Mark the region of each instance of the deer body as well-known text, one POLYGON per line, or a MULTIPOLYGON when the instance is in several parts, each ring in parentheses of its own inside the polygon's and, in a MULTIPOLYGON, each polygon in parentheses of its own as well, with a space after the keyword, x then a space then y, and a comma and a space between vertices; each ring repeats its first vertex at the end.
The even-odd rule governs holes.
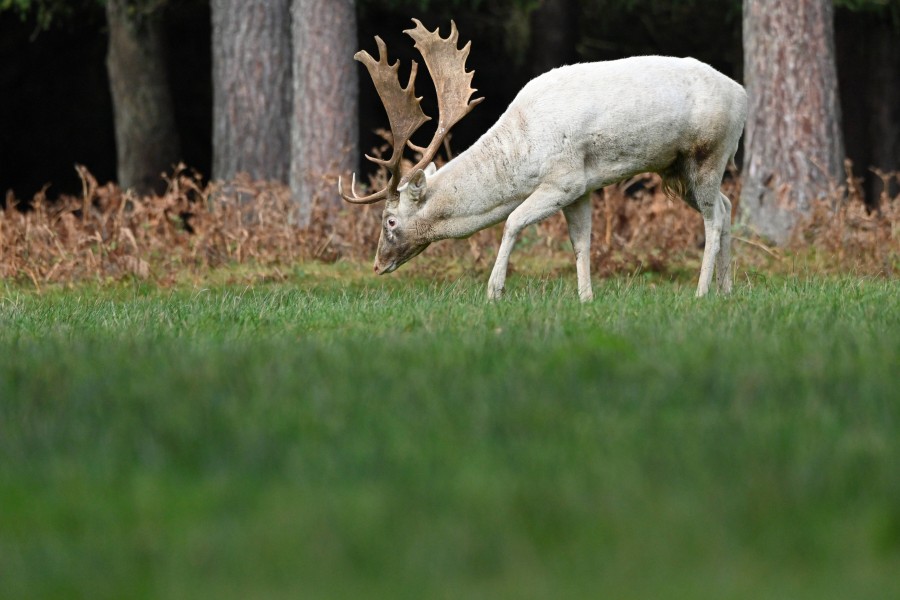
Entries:
POLYGON ((659 172, 670 189, 678 190, 703 216, 706 239, 697 296, 707 294, 715 266, 719 290, 730 292, 730 202, 719 190, 723 173, 736 150, 746 116, 746 94, 740 85, 697 60, 650 56, 562 67, 535 78, 522 89, 502 116, 474 145, 438 170, 432 166, 412 170, 387 200, 375 266, 376 273, 391 272, 436 240, 466 236, 506 219, 502 242, 488 284, 488 297, 498 299, 503 291, 510 253, 522 228, 563 210, 575 252, 580 299, 592 299, 589 265, 591 226, 590 192, 644 171, 659 172))

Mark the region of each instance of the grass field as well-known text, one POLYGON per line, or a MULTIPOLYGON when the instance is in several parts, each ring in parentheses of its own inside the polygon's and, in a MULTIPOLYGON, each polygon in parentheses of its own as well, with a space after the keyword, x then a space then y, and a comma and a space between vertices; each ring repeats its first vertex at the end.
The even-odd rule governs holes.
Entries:
POLYGON ((0 595, 6 598, 832 598, 898 598, 900 589, 900 284, 896 280, 753 275, 740 280, 732 297, 693 299, 693 284, 638 277, 595 281, 596 302, 583 306, 576 301, 573 277, 512 276, 504 302, 486 304, 483 273, 435 281, 413 271, 375 280, 366 266, 298 267, 279 282, 188 284, 162 289, 137 283, 35 291, 0 286, 0 595))

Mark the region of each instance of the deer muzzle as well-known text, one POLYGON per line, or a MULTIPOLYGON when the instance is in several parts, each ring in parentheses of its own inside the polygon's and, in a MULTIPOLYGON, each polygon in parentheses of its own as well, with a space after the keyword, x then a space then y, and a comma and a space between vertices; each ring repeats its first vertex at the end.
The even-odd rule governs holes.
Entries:
POLYGON ((375 274, 380 275, 391 273, 426 249, 431 243, 426 243, 416 246, 407 246, 402 248, 394 247, 386 250, 380 246, 377 252, 373 269, 375 274))

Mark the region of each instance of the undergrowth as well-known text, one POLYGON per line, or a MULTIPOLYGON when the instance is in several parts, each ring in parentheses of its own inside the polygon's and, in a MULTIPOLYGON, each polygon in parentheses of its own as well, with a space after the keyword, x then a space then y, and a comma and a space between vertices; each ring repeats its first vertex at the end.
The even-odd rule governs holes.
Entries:
MULTIPOLYGON (((45 189, 26 202, 8 194, 0 218, 0 277, 29 281, 37 288, 52 282, 101 281, 139 278, 166 285, 185 273, 206 273, 223 265, 248 264, 275 269, 301 261, 368 260, 374 252, 380 228, 380 207, 316 206, 311 227, 298 228, 292 220, 294 206, 287 186, 240 177, 233 182, 204 184, 200 175, 180 165, 166 178, 167 190, 161 195, 138 196, 111 183, 100 185, 84 167, 77 167, 83 183, 82 194, 49 200, 45 189)), ((739 269, 793 271, 798 264, 822 273, 848 272, 893 277, 900 262, 900 197, 883 192, 877 210, 868 209, 856 183, 850 177, 844 185, 834 185, 830 196, 814 203, 807 216, 800 220, 786 248, 776 248, 741 227, 735 227, 735 259, 739 269)), ((701 217, 684 203, 665 196, 656 175, 642 175, 594 194, 592 268, 600 276, 643 272, 674 273, 694 270, 702 254, 703 232, 701 217)), ((568 258, 570 250, 564 219, 558 215, 525 232, 514 257, 568 258)), ((462 241, 446 241, 430 246, 426 255, 470 260, 476 268, 489 268, 498 245, 502 226, 496 226, 462 241)), ((722 188, 734 203, 739 224, 740 179, 732 173, 722 188)), ((880 174, 886 191, 898 174, 880 174)))

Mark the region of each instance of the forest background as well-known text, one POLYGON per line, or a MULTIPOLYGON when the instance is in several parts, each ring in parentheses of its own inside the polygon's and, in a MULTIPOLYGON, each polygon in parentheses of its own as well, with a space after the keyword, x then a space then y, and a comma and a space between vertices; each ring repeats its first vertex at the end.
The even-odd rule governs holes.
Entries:
MULTIPOLYGON (((469 64, 476 72, 475 84, 488 101, 456 128, 454 148, 463 150, 494 122, 526 80, 555 66, 575 61, 605 60, 640 54, 661 54, 697 57, 739 81, 744 80, 740 0, 546 0, 502 0, 494 3, 477 0, 362 0, 355 2, 356 32, 344 26, 341 36, 353 35, 346 47, 372 49, 374 34, 385 38, 392 55, 408 61, 414 54, 401 32, 415 15, 432 28, 455 18, 465 39, 474 40, 469 64)), ((0 189, 27 199, 48 182, 52 193, 75 192, 82 188, 72 163, 85 164, 101 182, 116 179, 116 146, 113 103, 107 57, 116 22, 108 20, 103 1, 1 0, 0 11, 0 189)), ((836 0, 833 18, 845 151, 874 193, 875 180, 867 168, 896 169, 900 131, 900 5, 893 0, 836 0)), ((214 42, 212 13, 243 5, 274 13, 290 9, 289 2, 211 2, 200 0, 116 0, 128 13, 159 21, 160 40, 145 49, 159 54, 139 57, 144 68, 162 60, 163 84, 168 86, 177 141, 162 164, 165 168, 182 161, 206 176, 229 176, 229 172, 215 173, 213 156, 226 151, 213 145, 214 56, 226 52, 223 42, 214 42)), ((360 86, 358 135, 363 152, 378 143, 373 131, 385 125, 382 109, 368 81, 360 86)), ((324 5, 354 3, 303 0, 293 8, 311 22, 324 5)), ((428 108, 430 85, 420 76, 418 86, 428 108)), ((333 50, 322 46, 312 49, 320 61, 333 50)), ((274 26, 289 42, 290 22, 274 26)), ((337 58, 354 66, 354 75, 365 73, 345 56, 337 58)), ((812 0, 793 0, 798 9, 812 0)), ((279 47, 275 41, 260 54, 279 47)))
MULTIPOLYGON (((752 108, 738 164, 741 177, 730 189, 752 230, 767 244, 795 241, 822 220, 856 223, 856 231, 880 231, 864 242, 876 250, 875 270, 892 272, 900 141, 900 0, 747 0, 549 0, 453 1, 405 0, 276 0, 272 1, 198 0, 0 0, 0 201, 23 208, 62 197, 49 217, 47 246, 59 247, 61 215, 92 206, 103 214, 129 204, 121 191, 142 195, 172 192, 177 172, 194 193, 176 194, 155 213, 179 214, 178 230, 194 232, 197 199, 214 197, 206 182, 257 181, 254 193, 240 192, 237 207, 242 213, 268 211, 269 219, 285 223, 274 237, 294 239, 303 249, 276 244, 268 250, 288 260, 298 255, 334 257, 375 243, 357 221, 335 234, 332 217, 342 208, 334 185, 339 174, 362 170, 364 181, 375 173, 361 155, 386 143, 379 130, 387 124, 379 99, 351 55, 359 48, 373 50, 375 34, 386 39, 390 56, 402 59, 401 79, 417 55, 402 32, 416 15, 432 28, 454 19, 474 47, 468 65, 476 72, 474 84, 488 100, 453 130, 452 151, 463 151, 494 122, 526 80, 561 64, 644 54, 693 55, 748 86, 752 108), (830 213, 820 219, 803 186, 829 201, 830 213), (833 209, 850 206, 847 200, 858 201, 852 216, 837 216, 833 209), (266 185, 278 202, 260 201, 260 185, 266 185), (314 235, 297 234, 310 224, 319 227, 314 235), (792 210, 772 209, 784 200, 792 210), (115 193, 102 186, 118 181, 115 193)), ((23 247, 14 234, 5 235, 10 257, 6 274, 31 270, 46 279, 62 260, 56 255, 38 266, 25 264, 38 253, 23 247)), ((87 227, 76 246, 105 241, 104 255, 121 241, 87 227)), ((422 73, 416 85, 427 114, 435 114, 434 89, 422 73)), ((659 223, 648 238, 657 245, 662 237, 686 225, 659 223)), ((598 231, 608 251, 615 242, 608 203, 605 230, 598 231)), ((240 242, 214 252, 241 260, 240 242)), ((629 186, 624 192, 659 191, 652 181, 629 186)), ((258 233, 224 231, 221 237, 259 237, 258 233)), ((619 202, 618 223, 634 221, 619 202)), ((85 259, 73 249, 71 261, 85 259)), ((137 248, 144 240, 124 240, 137 248)), ((138 231, 129 225, 112 231, 138 231)), ((619 227, 620 239, 632 239, 619 227)))

